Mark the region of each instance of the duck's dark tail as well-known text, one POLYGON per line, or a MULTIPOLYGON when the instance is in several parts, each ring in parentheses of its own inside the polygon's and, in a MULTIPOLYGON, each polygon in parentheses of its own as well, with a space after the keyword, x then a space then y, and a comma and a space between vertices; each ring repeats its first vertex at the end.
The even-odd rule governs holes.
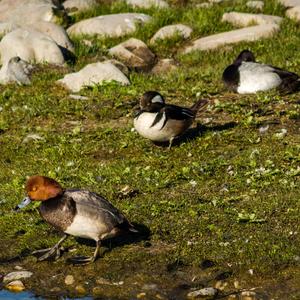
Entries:
POLYGON ((198 101, 190 107, 190 109, 196 117, 197 112, 201 109, 205 107, 208 103, 208 100, 206 99, 202 99, 198 101))

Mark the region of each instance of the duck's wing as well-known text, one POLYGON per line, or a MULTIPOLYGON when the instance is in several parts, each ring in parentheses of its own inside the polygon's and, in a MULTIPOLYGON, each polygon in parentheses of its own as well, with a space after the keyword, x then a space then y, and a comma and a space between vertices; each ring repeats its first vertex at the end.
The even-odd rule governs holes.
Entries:
POLYGON ((167 119, 182 120, 190 119, 195 117, 195 114, 191 109, 178 106, 174 105, 168 104, 162 109, 165 114, 167 118, 167 119))
POLYGON ((129 223, 124 215, 115 207, 108 201, 104 198, 97 194, 93 192, 82 190, 69 190, 65 191, 66 195, 74 200, 76 205, 76 210, 80 213, 88 216, 93 219, 103 219, 106 223, 110 223, 114 226, 117 226, 118 224, 129 223))
POLYGON ((278 88, 280 92, 285 93, 291 93, 300 90, 300 81, 299 76, 295 73, 281 69, 282 68, 272 67, 273 68, 273 72, 277 74, 281 79, 282 81, 278 88))

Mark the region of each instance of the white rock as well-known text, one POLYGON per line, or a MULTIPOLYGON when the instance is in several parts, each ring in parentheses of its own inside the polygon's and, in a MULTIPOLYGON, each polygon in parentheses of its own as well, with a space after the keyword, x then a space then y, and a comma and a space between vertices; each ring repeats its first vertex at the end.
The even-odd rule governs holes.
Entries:
POLYGON ((69 51, 74 52, 74 48, 72 42, 71 42, 67 33, 63 27, 59 25, 49 22, 44 21, 40 21, 29 25, 31 29, 32 28, 51 37, 58 45, 69 50, 69 51))
POLYGON ((70 285, 74 284, 75 280, 73 275, 68 275, 66 276, 64 281, 66 285, 70 285))
POLYGON ((61 65, 64 63, 64 58, 60 48, 51 37, 32 29, 25 29, 19 28, 9 33, 4 36, 0 43, 0 50, 2 65, 9 61, 13 57, 18 56, 22 59, 29 62, 33 62, 34 61, 39 63, 46 62, 54 64, 61 65))
POLYGON ((279 0, 279 1, 283 6, 287 7, 291 7, 300 6, 300 0, 279 0))
POLYGON ((203 8, 209 8, 213 6, 213 3, 203 2, 204 3, 200 3, 196 5, 196 7, 203 8))
POLYGON ((0 22, 0 34, 1 36, 6 34, 18 28, 19 26, 16 24, 9 22, 0 22))
POLYGON ((33 274, 32 272, 26 271, 13 271, 15 272, 8 273, 8 274, 4 276, 3 281, 5 283, 17 280, 24 278, 28 278, 32 276, 33 274))
POLYGON ((286 12, 286 16, 299 22, 300 22, 300 5, 295 7, 294 7, 287 10, 286 12))
POLYGON ((76 23, 67 29, 68 34, 73 35, 96 35, 113 37, 117 37, 125 35, 131 33, 135 31, 138 24, 142 24, 151 20, 151 17, 147 15, 138 13, 121 13, 119 14, 115 14, 100 16, 80 21, 81 22, 76 23))
POLYGON ((37 134, 36 134, 32 133, 34 134, 29 134, 23 139, 23 143, 27 143, 32 141, 45 140, 43 137, 37 134))
POLYGON ((96 0, 65 0, 67 1, 63 2, 63 6, 66 10, 71 12, 72 14, 75 13, 90 9, 94 6, 98 5, 96 0))
POLYGON ((64 78, 57 81, 59 83, 63 85, 68 89, 74 92, 78 92, 82 88, 86 86, 92 86, 96 84, 100 84, 104 81, 116 81, 124 85, 130 84, 128 79, 117 67, 110 62, 99 62, 97 63, 89 64, 82 69, 76 73, 67 74, 64 78))
POLYGON ((109 50, 109 54, 121 60, 126 66, 131 67, 141 68, 153 65, 155 61, 155 56, 150 50, 145 43, 140 40, 134 38, 130 38, 130 39, 114 47, 109 50))
POLYGON ((191 298, 204 297, 209 296, 213 296, 217 295, 218 291, 218 290, 212 287, 209 287, 205 288, 188 293, 187 297, 191 298))
POLYGON ((152 38, 150 42, 153 43, 160 39, 164 39, 171 38, 177 35, 179 35, 181 38, 186 39, 190 37, 193 30, 188 26, 181 24, 177 24, 173 25, 170 25, 163 27, 156 32, 152 38))
POLYGON ((0 84, 5 84, 15 82, 20 85, 24 84, 26 85, 31 83, 29 77, 30 71, 34 68, 30 64, 23 60, 18 57, 12 57, 8 62, 3 65, 0 71, 0 84))
POLYGON ((74 52, 74 48, 72 43, 69 38, 64 28, 61 26, 51 22, 42 21, 38 21, 38 22, 27 25, 21 26, 20 25, 8 22, 4 22, 0 23, 0 35, 4 35, 5 34, 13 31, 16 29, 21 28, 25 30, 29 30, 33 29, 51 37, 58 45, 72 52, 74 52))
POLYGON ((51 0, 3 0, 0 3, 0 21, 9 21, 13 23, 21 25, 33 23, 39 21, 45 21, 56 22, 57 18, 54 13, 54 9, 58 10, 58 7, 54 5, 51 0))
POLYGON ((166 1, 160 0, 126 0, 126 3, 135 7, 148 8, 152 7, 153 6, 160 8, 165 8, 169 7, 168 3, 166 1))
POLYGON ((246 4, 247 7, 256 9, 261 11, 262 9, 263 11, 264 3, 263 1, 248 1, 246 4))
POLYGON ((85 96, 73 94, 71 94, 70 93, 69 98, 76 100, 88 100, 89 98, 85 96))
POLYGON ((265 25, 260 25, 248 27, 227 32, 220 33, 195 40, 192 44, 184 49, 184 53, 186 54, 196 50, 208 50, 217 48, 224 45, 242 42, 243 41, 254 41, 258 40, 262 38, 266 38, 271 36, 275 33, 279 31, 279 26, 276 24, 267 24, 265 25))
POLYGON ((232 12, 228 13, 224 13, 222 19, 223 22, 228 22, 236 26, 240 26, 245 27, 254 24, 260 25, 269 24, 274 24, 272 23, 279 24, 283 19, 283 18, 276 16, 260 14, 241 13, 237 12, 232 12))

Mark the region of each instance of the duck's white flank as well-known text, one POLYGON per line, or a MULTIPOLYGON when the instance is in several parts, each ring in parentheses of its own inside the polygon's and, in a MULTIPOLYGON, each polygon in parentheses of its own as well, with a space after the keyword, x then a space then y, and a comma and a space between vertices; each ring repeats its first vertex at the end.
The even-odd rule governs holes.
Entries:
POLYGON ((152 125, 158 113, 157 113, 144 112, 134 119, 134 126, 137 132, 142 136, 153 141, 162 142, 171 140, 170 139, 170 133, 168 130, 164 130, 163 126, 164 126, 166 120, 166 116, 164 112, 163 115, 161 119, 158 123, 153 126, 152 125))
POLYGON ((281 79, 278 74, 275 73, 273 68, 270 66, 253 62, 242 62, 241 66, 239 67, 240 79, 239 85, 236 91, 241 94, 254 93, 261 91, 266 91, 277 87, 281 84, 281 79))

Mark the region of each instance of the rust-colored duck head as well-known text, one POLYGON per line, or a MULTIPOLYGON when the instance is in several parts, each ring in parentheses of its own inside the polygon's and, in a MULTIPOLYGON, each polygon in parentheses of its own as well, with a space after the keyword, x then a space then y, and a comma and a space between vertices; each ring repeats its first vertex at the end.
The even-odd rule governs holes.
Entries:
POLYGON ((27 180, 25 190, 26 188, 27 197, 23 199, 23 201, 14 209, 17 210, 24 207, 30 203, 32 201, 45 201, 49 199, 54 198, 62 194, 63 190, 60 184, 53 179, 44 176, 34 175, 36 176, 32 176, 27 180))

